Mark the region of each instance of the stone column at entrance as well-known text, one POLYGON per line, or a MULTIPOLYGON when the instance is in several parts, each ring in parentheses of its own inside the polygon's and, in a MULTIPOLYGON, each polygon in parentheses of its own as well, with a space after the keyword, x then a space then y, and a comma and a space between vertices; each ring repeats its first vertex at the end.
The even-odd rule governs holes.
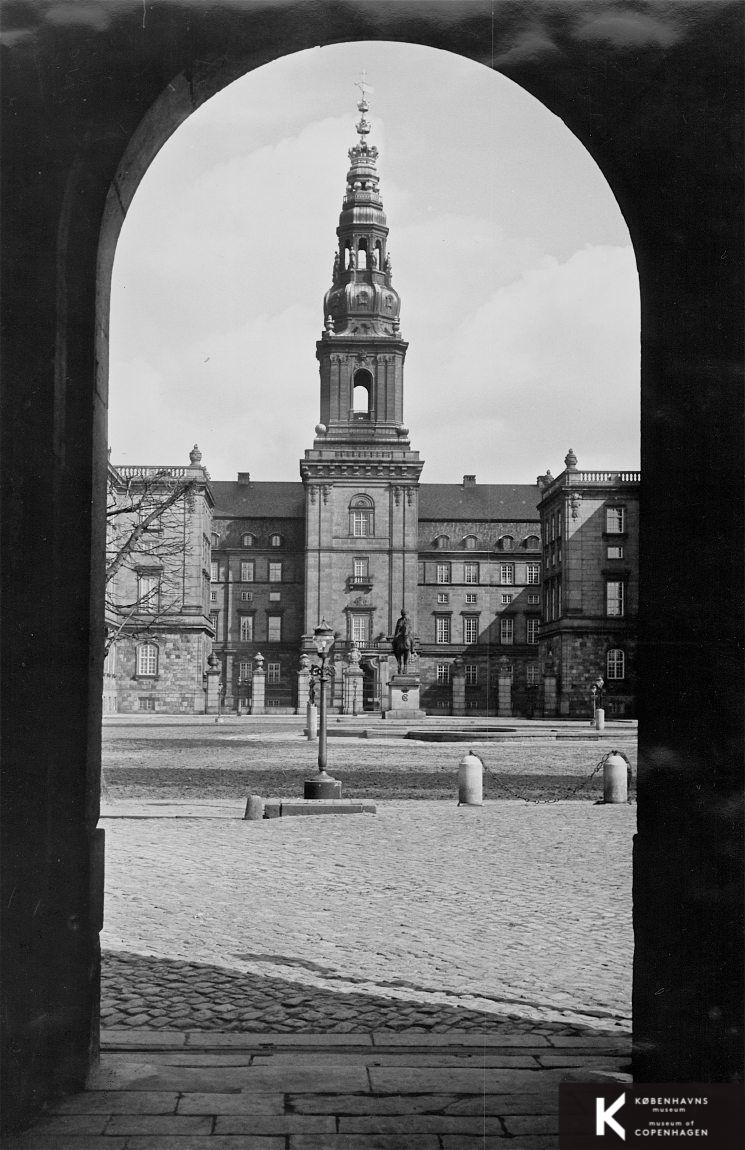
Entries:
POLYGON ((512 672, 511 667, 504 656, 500 661, 498 672, 498 715, 501 717, 512 717, 512 672))
POLYGON ((259 652, 254 659, 254 667, 252 679, 252 691, 251 714, 264 714, 265 710, 265 680, 266 676, 264 668, 264 658, 259 652))
POLYGON ((300 663, 298 672, 297 703, 295 710, 295 714, 304 714, 309 700, 310 668, 310 657, 306 654, 300 655, 300 663))
POLYGON ((466 711, 465 702, 465 676, 463 664, 460 657, 456 657, 452 664, 451 679, 452 703, 452 715, 465 715, 466 711))
POLYGON ((220 678, 221 672, 218 657, 213 653, 207 658, 208 665, 205 675, 207 685, 206 698, 205 713, 217 715, 220 709, 220 688, 221 690, 220 678))
POLYGON ((360 652, 354 644, 347 655, 347 660, 343 670, 343 700, 342 713, 355 715, 362 712, 364 706, 363 693, 363 686, 364 674, 359 665, 360 661, 360 652))

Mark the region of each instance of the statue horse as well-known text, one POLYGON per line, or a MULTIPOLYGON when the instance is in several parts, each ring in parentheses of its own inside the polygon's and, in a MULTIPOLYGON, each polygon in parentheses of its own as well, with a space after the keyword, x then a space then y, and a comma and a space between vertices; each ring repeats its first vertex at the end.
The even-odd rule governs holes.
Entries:
POLYGON ((392 649, 397 661, 399 675, 406 672, 409 661, 414 652, 415 646, 414 637, 408 617, 403 612, 401 617, 398 621, 392 642, 392 649))

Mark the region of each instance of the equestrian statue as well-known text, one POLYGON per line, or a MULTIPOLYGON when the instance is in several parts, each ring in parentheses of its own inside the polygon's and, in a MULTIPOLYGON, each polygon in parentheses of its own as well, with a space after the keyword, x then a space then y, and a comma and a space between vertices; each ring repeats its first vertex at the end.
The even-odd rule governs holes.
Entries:
POLYGON ((415 641, 412 626, 406 609, 402 608, 401 614, 396 624, 392 642, 392 649, 397 661, 399 675, 406 672, 409 661, 415 652, 415 641))

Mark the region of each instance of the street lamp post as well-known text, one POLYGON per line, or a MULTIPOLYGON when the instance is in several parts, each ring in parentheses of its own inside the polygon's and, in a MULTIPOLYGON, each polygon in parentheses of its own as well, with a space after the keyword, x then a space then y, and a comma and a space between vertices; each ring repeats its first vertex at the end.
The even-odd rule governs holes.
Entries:
POLYGON ((314 644, 321 661, 320 668, 311 668, 311 673, 318 679, 320 696, 319 703, 318 756, 318 773, 314 778, 305 780, 303 796, 307 799, 332 799, 341 797, 341 782, 328 775, 326 771, 327 761, 327 711, 326 688, 331 675, 327 667, 327 660, 334 642, 334 634, 332 629, 323 618, 321 622, 314 630, 314 644))

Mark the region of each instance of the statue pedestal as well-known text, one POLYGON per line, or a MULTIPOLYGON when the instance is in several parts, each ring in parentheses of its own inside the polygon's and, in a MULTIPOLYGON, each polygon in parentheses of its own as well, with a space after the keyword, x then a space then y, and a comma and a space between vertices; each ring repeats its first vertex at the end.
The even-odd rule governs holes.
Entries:
POLYGON ((394 674, 389 681, 389 706, 383 713, 383 718, 400 719, 419 719, 425 717, 425 712, 419 708, 420 686, 419 676, 414 674, 394 674))

